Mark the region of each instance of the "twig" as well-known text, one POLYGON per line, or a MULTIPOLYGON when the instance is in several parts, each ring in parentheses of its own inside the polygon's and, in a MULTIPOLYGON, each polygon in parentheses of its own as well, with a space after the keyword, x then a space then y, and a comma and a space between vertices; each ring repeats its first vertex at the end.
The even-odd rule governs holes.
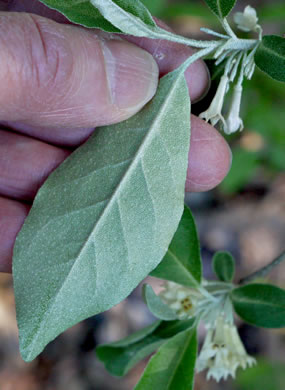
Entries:
POLYGON ((259 277, 263 277, 269 274, 272 270, 274 268, 280 264, 284 261, 285 261, 285 251, 283 251, 279 256, 272 261, 272 262, 256 271, 246 277, 241 279, 239 282, 239 284, 244 284, 249 282, 259 277))

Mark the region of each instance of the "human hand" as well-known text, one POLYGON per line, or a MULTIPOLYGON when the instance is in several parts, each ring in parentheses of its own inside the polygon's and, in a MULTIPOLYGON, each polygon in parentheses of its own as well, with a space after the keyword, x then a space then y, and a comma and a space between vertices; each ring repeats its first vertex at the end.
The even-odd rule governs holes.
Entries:
MULTIPOLYGON (((174 69, 191 54, 191 49, 174 43, 145 39, 127 38, 135 44, 120 40, 107 38, 103 34, 71 25, 60 15, 48 9, 37 1, 16 0, 7 2, 5 12, 0 12, 0 35, 1 49, 0 72, 0 264, 0 272, 11 272, 12 252, 15 238, 23 223, 38 189, 50 174, 72 151, 86 140, 96 127, 118 122, 127 119, 138 111, 151 99, 155 92, 159 75, 163 75, 174 69), (31 14, 15 13, 10 11, 27 11, 31 14), (146 50, 154 56, 149 55, 146 50)), ((224 177, 228 171, 231 159, 230 151, 222 136, 212 127, 200 119, 192 115, 191 148, 186 185, 186 191, 206 191, 216 186, 224 177)), ((185 72, 192 103, 203 95, 209 84, 208 73, 203 61, 197 61, 185 72)))

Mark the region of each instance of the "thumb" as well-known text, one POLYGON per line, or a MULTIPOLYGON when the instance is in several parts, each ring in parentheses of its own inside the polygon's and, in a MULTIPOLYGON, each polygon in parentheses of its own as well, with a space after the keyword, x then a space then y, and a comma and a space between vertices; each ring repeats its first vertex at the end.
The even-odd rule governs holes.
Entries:
POLYGON ((0 71, 0 120, 23 122, 30 125, 54 127, 56 126, 91 127, 113 123, 126 119, 141 109, 154 95, 158 80, 158 67, 152 56, 145 51, 130 43, 116 39, 110 39, 110 36, 75 26, 59 24, 51 20, 36 15, 14 12, 10 13, 0 12, 0 36, 1 48, 0 71))

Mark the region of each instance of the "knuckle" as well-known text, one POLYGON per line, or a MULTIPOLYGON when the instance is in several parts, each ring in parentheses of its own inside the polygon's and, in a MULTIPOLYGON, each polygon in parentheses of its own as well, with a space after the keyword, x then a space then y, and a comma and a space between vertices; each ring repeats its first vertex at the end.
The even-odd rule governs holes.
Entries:
POLYGON ((19 13, 3 14, 0 15, 0 44, 5 53, 5 58, 0 59, 0 67, 2 74, 3 85, 7 83, 7 89, 13 90, 17 89, 17 95, 23 104, 27 99, 37 99, 37 96, 44 97, 48 100, 54 98, 55 91, 62 91, 67 79, 72 71, 73 57, 70 45, 62 32, 62 27, 54 22, 45 18, 36 15, 19 13))
POLYGON ((60 27, 52 21, 32 14, 28 15, 30 22, 29 31, 27 35, 26 45, 29 53, 29 70, 31 73, 31 78, 38 89, 41 89, 53 91, 56 86, 56 89, 61 89, 72 70, 72 58, 73 58, 70 46, 63 34, 61 34, 60 27))

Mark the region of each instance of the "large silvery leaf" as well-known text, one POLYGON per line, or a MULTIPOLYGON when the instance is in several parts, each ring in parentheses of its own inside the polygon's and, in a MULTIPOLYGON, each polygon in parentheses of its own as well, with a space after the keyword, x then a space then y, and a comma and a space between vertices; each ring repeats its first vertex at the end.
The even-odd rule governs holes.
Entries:
POLYGON ((185 206, 182 218, 175 234, 171 242, 167 252, 161 263, 158 266, 150 275, 175 282, 190 287, 194 287, 200 284, 202 275, 202 265, 200 253, 200 246, 194 219, 189 208, 185 206))
POLYGON ((29 361, 42 351, 46 344, 67 328, 87 317, 106 310, 124 299, 138 284, 163 258, 183 212, 183 205, 189 145, 190 103, 186 82, 182 71, 175 71, 161 79, 156 96, 139 114, 124 122, 96 130, 91 138, 71 155, 58 169, 53 172, 38 193, 30 213, 17 238, 14 250, 13 268, 17 315, 20 338, 20 347, 23 358, 29 361))
POLYGON ((263 36, 262 41, 257 50, 254 57, 256 65, 264 72, 274 79, 279 80, 277 81, 285 82, 285 39, 279 36, 271 35, 263 36))
MULTIPOLYGON (((108 32, 120 32, 121 30, 113 25, 104 18, 97 8, 94 7, 89 0, 39 0, 50 8, 54 9, 60 12, 73 22, 88 27, 96 27, 108 32)), ((155 23, 146 7, 138 0, 113 0, 115 4, 118 4, 122 9, 140 19, 146 24, 153 26, 155 26, 155 23)))
POLYGON ((221 18, 225 18, 230 12, 234 6, 236 2, 236 0, 205 0, 205 1, 209 7, 217 16, 221 18))

